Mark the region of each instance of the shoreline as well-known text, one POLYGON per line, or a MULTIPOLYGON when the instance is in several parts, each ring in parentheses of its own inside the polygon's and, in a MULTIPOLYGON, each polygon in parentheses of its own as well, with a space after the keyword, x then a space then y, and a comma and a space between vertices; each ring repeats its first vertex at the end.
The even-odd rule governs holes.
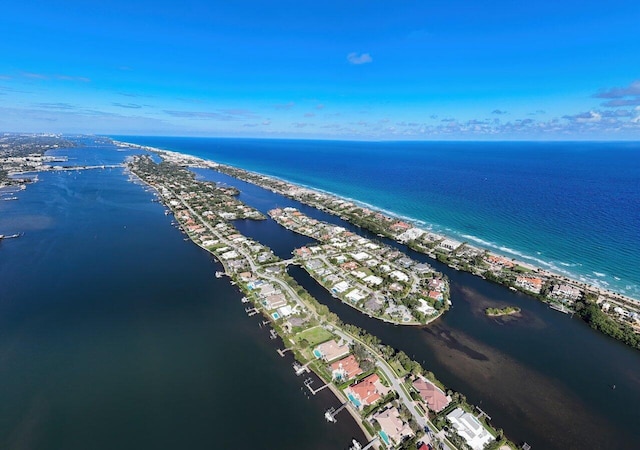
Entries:
MULTIPOLYGON (((440 233, 432 231, 433 224, 378 207, 374 205, 329 191, 295 182, 290 181, 284 178, 259 172, 252 171, 228 164, 206 159, 186 153, 127 143, 122 143, 156 152, 183 155, 207 163, 224 166, 244 171, 248 173, 271 179, 342 200, 353 203, 361 207, 368 208, 396 219, 407 221, 415 226, 433 234, 436 234, 445 239, 454 237, 440 233)), ((585 284, 598 291, 609 295, 613 295, 637 303, 640 307, 640 300, 621 293, 570 277, 569 274, 560 272, 556 273, 551 270, 536 266, 531 263, 517 259, 507 252, 501 253, 497 250, 491 249, 477 245, 473 245, 466 243, 468 247, 483 251, 487 251, 491 254, 498 256, 508 257, 515 263, 522 266, 568 280, 577 284, 585 284)), ((273 192, 278 192, 266 186, 260 186, 273 192)), ((247 180, 240 180, 253 184, 258 184, 247 180)), ((552 263, 544 262, 548 265, 552 265, 552 263)), ((207 168, 216 169, 213 167, 205 167, 207 168)))
POLYGON ((578 307, 593 306, 599 314, 621 329, 624 337, 619 338, 610 332, 604 331, 600 324, 593 321, 593 307, 582 319, 593 328, 619 340, 634 342, 631 346, 638 347, 638 336, 640 332, 640 300, 550 271, 514 258, 508 259, 487 249, 471 245, 466 242, 451 241, 454 246, 444 251, 440 245, 448 241, 447 237, 402 221, 398 217, 385 215, 377 208, 372 209, 359 207, 352 201, 314 188, 302 187, 275 177, 220 163, 184 153, 115 141, 115 145, 128 146, 182 160, 182 165, 210 169, 279 194, 330 214, 376 234, 434 259, 453 269, 463 271, 535 298, 549 305, 573 306, 576 301, 578 307), (395 225, 402 223, 408 229, 421 231, 420 239, 401 239, 401 235, 389 225, 394 221, 398 221, 395 225), (564 294, 563 290, 574 290, 571 296, 564 294), (362 226, 358 221, 360 217, 366 219, 362 226), (429 238, 425 244, 422 240, 423 235, 429 238), (529 283, 532 279, 538 286, 529 283))
MULTIPOLYGON (((578 285, 585 285, 596 291, 601 295, 607 295, 635 303, 640 309, 640 299, 612 289, 598 285, 586 275, 572 273, 559 267, 554 263, 510 249, 504 250, 505 246, 482 239, 468 234, 455 232, 451 234, 441 231, 435 231, 442 226, 386 209, 367 202, 327 190, 291 180, 278 176, 246 169, 232 164, 217 161, 177 151, 162 149, 154 147, 114 140, 115 143, 125 144, 137 148, 149 151, 181 155, 198 160, 206 164, 213 164, 246 172, 255 175, 291 185, 300 188, 352 203, 362 208, 369 209, 395 219, 405 221, 420 229, 445 239, 465 239, 473 241, 473 245, 464 240, 463 242, 467 247, 481 251, 487 251, 491 254, 508 258, 518 265, 538 271, 542 274, 560 278, 578 285), (583 277, 586 281, 579 279, 583 277)), ((258 185, 273 192, 283 194, 266 186, 260 185, 250 180, 242 179, 242 181, 258 185)), ((336 214, 321 208, 317 208, 332 214, 336 214)), ((207 165, 206 168, 216 169, 207 165)))
MULTIPOLYGON (((187 237, 183 240, 190 240, 220 261, 231 281, 246 297, 242 299, 243 303, 251 302, 253 307, 245 308, 247 315, 262 314, 272 326, 271 333, 273 338, 280 335, 285 346, 288 339, 293 345, 283 350, 277 349, 280 356, 291 349, 294 358, 316 374, 325 385, 315 391, 329 386, 339 402, 349 410, 366 437, 370 437, 365 421, 371 412, 359 414, 349 406, 350 399, 337 388, 333 391, 332 380, 327 380, 327 373, 310 363, 320 358, 315 354, 309 355, 305 348, 293 341, 291 337, 305 331, 289 329, 283 324, 278 322, 278 317, 268 311, 274 310, 263 301, 264 294, 257 294, 246 280, 262 280, 278 286, 288 303, 292 302, 302 307, 301 313, 308 323, 305 329, 314 328, 319 325, 337 340, 363 345, 374 364, 373 370, 390 383, 389 387, 395 394, 392 399, 385 397, 380 406, 385 406, 391 401, 395 401, 393 408, 404 406, 409 412, 414 421, 410 428, 415 438, 433 439, 423 434, 426 426, 433 430, 438 429, 424 413, 420 413, 415 401, 403 386, 406 376, 418 368, 419 372, 438 383, 433 374, 402 352, 386 346, 378 339, 364 330, 342 322, 338 316, 327 311, 323 312, 317 310, 322 305, 286 273, 278 275, 257 264, 255 258, 265 250, 271 252, 268 247, 243 236, 226 220, 201 216, 202 210, 207 209, 198 195, 208 196, 207 190, 195 189, 187 183, 198 182, 194 179, 174 177, 170 183, 165 179, 166 175, 154 175, 154 171, 148 171, 143 179, 135 162, 127 163, 131 181, 140 181, 151 188, 160 203, 173 212, 181 230, 187 237), (248 265, 242 264, 230 264, 240 260, 246 261, 248 265), (231 251, 234 259, 227 264, 223 260, 231 258, 231 251), (184 189, 178 195, 173 189, 184 189), (392 364, 401 365, 393 369, 392 364), (246 247, 251 249, 247 254, 246 247)), ((162 155, 179 171, 188 172, 189 165, 171 155, 162 155)), ((446 435, 438 434, 436 441, 444 443, 445 450, 456 450, 446 435)), ((474 406, 467 403, 462 395, 454 404, 472 410, 474 406)), ((493 425, 483 421, 483 425, 495 437, 497 432, 493 425)), ((500 442, 516 447, 502 434, 500 442)), ((330 421, 334 421, 330 414, 331 409, 324 414, 330 421)), ((324 365, 338 357, 326 358, 324 365)), ((410 419, 403 420, 404 425, 409 427, 410 419)), ((305 386, 314 394, 314 390, 305 382, 305 386)))
MULTIPOLYGON (((614 296, 624 301, 632 301, 640 309, 640 292, 636 297, 599 284, 599 271, 591 271, 587 274, 574 273, 559 266, 570 267, 581 266, 581 263, 567 263, 560 261, 546 261, 536 256, 526 254, 522 251, 512 249, 504 245, 492 242, 470 234, 453 230, 447 231, 444 226, 410 216, 391 210, 348 196, 275 175, 247 169, 230 163, 218 161, 178 151, 164 149, 121 141, 114 140, 114 142, 133 146, 133 147, 152 151, 172 153, 189 157, 209 163, 225 166, 308 190, 349 202, 359 207, 372 210, 393 218, 404 221, 444 239, 452 239, 462 241, 467 247, 490 252, 491 254, 508 258, 517 264, 548 275, 568 280, 578 285, 586 285, 604 295, 614 296)), ((610 274, 606 276, 616 279, 615 275, 610 274)), ((242 180, 254 184, 258 184, 248 180, 242 180)), ((260 186, 271 191, 270 187, 260 186)))

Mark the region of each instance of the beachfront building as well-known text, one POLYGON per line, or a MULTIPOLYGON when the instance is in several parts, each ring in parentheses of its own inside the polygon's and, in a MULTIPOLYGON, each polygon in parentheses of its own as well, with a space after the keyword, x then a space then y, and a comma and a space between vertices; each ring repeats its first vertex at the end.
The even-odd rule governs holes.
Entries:
POLYGON ((388 393, 389 389, 382 384, 378 375, 374 373, 359 381, 359 382, 348 387, 345 391, 350 401, 359 409, 363 409, 364 407, 375 403, 388 393))
POLYGON ((315 348, 313 352, 315 356, 319 359, 323 359, 328 362, 341 358, 349 354, 349 348, 347 344, 342 342, 338 343, 334 340, 330 340, 319 345, 315 348))
POLYGON ((461 436, 470 447, 474 450, 482 450, 484 446, 493 440, 493 438, 476 417, 460 408, 457 408, 447 415, 447 419, 451 422, 452 426, 456 429, 457 434, 461 436))
POLYGON ((542 279, 538 277, 524 276, 518 276, 515 283, 522 288, 529 291, 537 294, 541 291, 543 284, 542 279))
POLYGON ((342 359, 331 364, 332 376, 333 379, 339 382, 343 382, 348 380, 354 378, 363 373, 354 355, 350 355, 342 359))
POLYGON ((551 292, 551 296, 560 299, 568 300, 569 302, 573 302, 581 297, 582 291, 576 287, 565 284, 561 284, 557 285, 554 285, 551 292))
POLYGON ((373 415, 372 419, 377 421, 381 428, 380 436, 386 445, 396 445, 402 442, 405 438, 414 436, 414 434, 410 426, 401 419, 398 409, 395 407, 391 407, 373 415))
POLYGON ((429 409, 437 413, 438 413, 448 406, 451 400, 445 393, 432 383, 424 378, 421 377, 413 382, 413 386, 418 392, 418 393, 429 409))

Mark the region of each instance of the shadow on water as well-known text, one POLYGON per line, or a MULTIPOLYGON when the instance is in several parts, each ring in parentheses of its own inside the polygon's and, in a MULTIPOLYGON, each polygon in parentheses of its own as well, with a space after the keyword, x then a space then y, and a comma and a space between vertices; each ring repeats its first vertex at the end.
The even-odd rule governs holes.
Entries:
POLYGON ((41 219, 20 239, 4 242, 0 248, 0 425, 0 449, 72 450, 253 448, 334 450, 347 448, 353 436, 363 441, 362 432, 348 416, 340 417, 337 424, 326 424, 322 413, 338 401, 327 391, 310 399, 291 367, 290 355, 282 359, 276 352, 277 342, 269 339, 267 328, 259 326, 263 318, 246 316, 239 292, 224 279, 217 279, 212 275, 222 267, 171 226, 162 206, 151 201, 152 194, 127 181, 121 170, 72 173, 47 173, 20 195, 20 201, 4 207, 0 223, 7 221, 20 230, 36 217, 41 219))
MULTIPOLYGON (((448 276, 451 282, 453 308, 442 318, 424 328, 395 326, 368 318, 333 298, 302 269, 293 266, 288 269, 296 280, 344 321, 358 326, 381 338, 384 343, 400 349, 421 363, 448 386, 465 394, 470 401, 481 406, 508 435, 517 442, 526 441, 535 448, 553 449, 596 448, 635 449, 640 441, 640 409, 628 406, 640 404, 640 359, 637 352, 590 329, 581 321, 551 310, 541 302, 463 272, 458 272, 394 242, 384 240, 387 244, 403 250, 415 259, 428 262, 448 276), (518 315, 500 318, 489 318, 483 312, 486 307, 500 307, 514 304, 522 309, 518 315)), ((275 206, 292 206, 315 218, 339 225, 370 238, 379 238, 340 219, 261 188, 212 171, 202 170, 197 173, 205 178, 239 187, 241 200, 265 213, 275 206)), ((309 242, 308 238, 297 236, 269 220, 249 225, 238 223, 248 235, 276 250, 279 256, 288 258, 294 248, 309 242)))

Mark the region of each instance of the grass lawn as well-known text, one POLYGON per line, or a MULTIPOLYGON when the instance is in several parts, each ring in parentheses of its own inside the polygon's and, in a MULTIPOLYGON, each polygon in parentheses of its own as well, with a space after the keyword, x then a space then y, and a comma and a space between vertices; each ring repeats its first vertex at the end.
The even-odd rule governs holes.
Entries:
POLYGON ((299 333, 293 339, 298 343, 303 340, 305 340, 309 343, 309 347, 313 347, 321 343, 328 341, 334 337, 331 333, 320 326, 315 326, 317 327, 310 328, 299 333))

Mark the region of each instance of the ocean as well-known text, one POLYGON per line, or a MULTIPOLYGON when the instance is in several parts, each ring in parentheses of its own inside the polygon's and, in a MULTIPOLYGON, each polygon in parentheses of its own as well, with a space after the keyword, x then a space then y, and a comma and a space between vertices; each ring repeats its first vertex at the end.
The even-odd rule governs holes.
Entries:
POLYGON ((181 152, 277 177, 296 183, 340 195, 414 221, 436 232, 605 288, 640 299, 640 142, 368 142, 120 136, 112 136, 120 140, 181 152))
MULTIPOLYGON (((346 448, 353 436, 362 441, 362 433, 347 415, 334 424, 324 422, 323 411, 339 403, 327 389, 311 398, 291 369, 291 357, 280 358, 274 350, 282 343, 270 340, 258 317, 246 317, 238 289, 213 274, 221 267, 211 256, 184 238, 148 190, 129 181, 121 169, 42 173, 38 182, 17 194, 20 200, 0 202, 0 233, 24 232, 23 237, 0 243, 0 372, 3 382, 0 386, 0 448, 68 449, 155 448, 253 448, 258 441, 263 447, 278 449, 308 448, 313 449, 346 448)), ((302 271, 291 268, 290 274, 346 322, 356 324, 419 361, 449 387, 464 393, 471 402, 481 406, 513 440, 549 450, 577 448, 637 448, 639 411, 628 406, 640 402, 638 351, 589 328, 584 322, 552 310, 536 299, 428 260, 451 279, 453 308, 430 327, 398 327, 368 318, 337 301, 302 271), (522 308, 520 317, 487 318, 483 308, 516 305, 522 308)), ((200 176, 240 187, 240 200, 263 211, 290 203, 316 218, 351 227, 340 219, 296 203, 274 193, 209 170, 193 170, 200 176)), ((268 220, 235 222, 241 232, 263 242, 284 258, 308 240, 268 220)), ((88 138, 85 147, 50 152, 70 155, 69 164, 113 164, 136 152, 115 150, 112 146, 93 146, 88 138)), ((405 249, 415 259, 429 259, 405 249)))

